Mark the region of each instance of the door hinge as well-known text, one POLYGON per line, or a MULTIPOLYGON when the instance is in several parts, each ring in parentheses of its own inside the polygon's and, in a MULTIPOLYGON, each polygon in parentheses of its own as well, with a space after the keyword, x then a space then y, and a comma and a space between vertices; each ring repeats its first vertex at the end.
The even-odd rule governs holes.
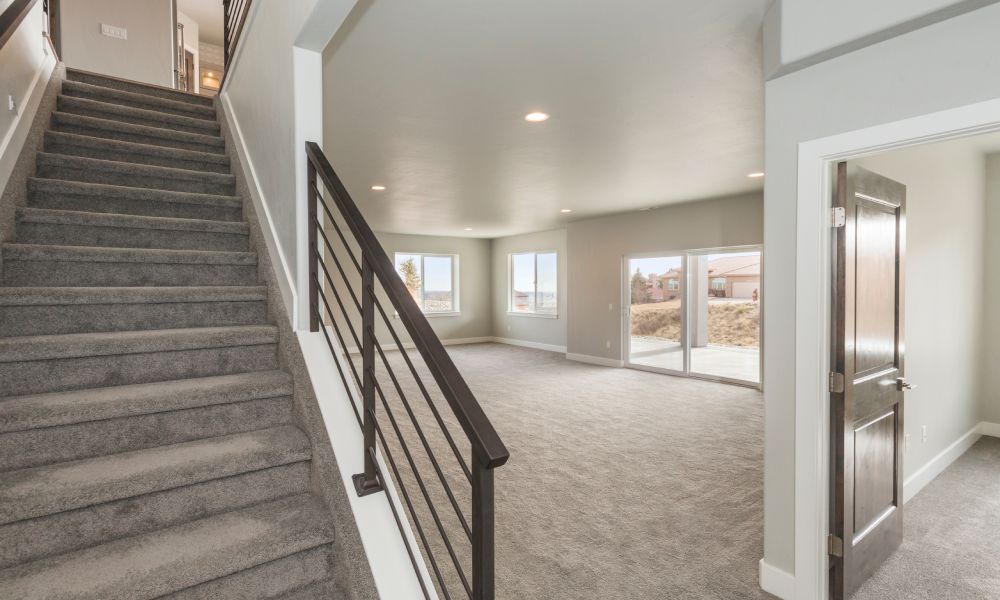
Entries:
POLYGON ((828 534, 828 554, 835 557, 843 558, 843 539, 833 534, 828 534))
POLYGON ((831 211, 831 227, 838 228, 846 226, 846 211, 844 207, 833 207, 831 211))
POLYGON ((831 372, 829 375, 829 387, 831 393, 845 393, 845 378, 843 373, 835 372, 831 372))

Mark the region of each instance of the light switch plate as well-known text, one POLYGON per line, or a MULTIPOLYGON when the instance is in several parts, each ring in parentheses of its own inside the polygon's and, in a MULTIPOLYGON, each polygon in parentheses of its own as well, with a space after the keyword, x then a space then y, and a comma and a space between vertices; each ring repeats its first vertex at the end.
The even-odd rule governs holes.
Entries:
POLYGON ((101 35, 124 40, 127 40, 127 30, 123 27, 118 27, 106 24, 101 24, 101 35))

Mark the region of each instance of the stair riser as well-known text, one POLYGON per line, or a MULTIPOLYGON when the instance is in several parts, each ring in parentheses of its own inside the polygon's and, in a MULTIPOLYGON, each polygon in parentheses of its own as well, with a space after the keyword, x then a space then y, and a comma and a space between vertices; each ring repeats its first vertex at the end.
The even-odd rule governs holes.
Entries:
POLYGON ((184 103, 181 107, 159 102, 153 99, 126 97, 122 97, 113 91, 103 90, 94 91, 74 89, 70 86, 63 86, 62 95, 71 97, 81 98, 133 108, 155 111, 184 117, 193 118, 214 122, 216 117, 214 108, 184 103))
POLYGON ((109 120, 117 122, 165 129, 196 134, 217 136, 219 132, 219 125, 212 121, 203 121, 199 123, 191 123, 177 119, 148 117, 141 115, 130 114, 114 110, 115 105, 106 105, 99 108, 87 106, 81 106, 67 102, 62 97, 57 101, 58 111, 79 115, 109 120))
POLYGON ((25 222, 21 222, 17 224, 16 234, 18 243, 100 247, 230 251, 248 251, 248 236, 240 234, 141 228, 129 228, 25 222))
MULTIPOLYGON (((158 600, 243 600, 250 598, 269 600, 280 598, 304 586, 308 586, 333 576, 333 562, 332 549, 328 544, 273 561, 224 577, 159 598, 158 600)), ((338 596, 314 596, 314 598, 334 598, 338 596)))
POLYGON ((0 538, 11 542, 0 545, 0 568, 44 557, 63 553, 178 524, 308 491, 309 481, 309 461, 295 463, 140 496, 0 526, 0 538))
POLYGON ((263 428, 290 424, 292 419, 290 398, 273 398, 195 408, 191 409, 151 414, 0 434, 0 471, 27 468, 190 441, 205 438, 252 431, 263 428))
POLYGON ((111 286, 119 287, 144 286, 256 285, 257 280, 257 265, 176 264, 113 262, 28 261, 5 257, 3 279, 4 285, 26 287, 52 287, 111 286))
POLYGON ((107 356, 89 356, 73 358, 0 363, 0 380, 5 382, 4 394, 12 396, 98 387, 104 387, 258 371, 277 369, 276 344, 143 353, 107 356))
POLYGON ((170 137, 147 135, 94 127, 82 126, 74 124, 55 123, 54 130, 99 138, 182 149, 219 154, 224 154, 225 150, 222 144, 200 142, 175 139, 170 137))
POLYGON ((69 70, 67 74, 67 79, 108 88, 173 100, 185 102, 200 106, 214 106, 211 98, 182 93, 171 90, 126 81, 107 78, 96 75, 69 70))
POLYGON ((208 179, 183 179, 166 176, 155 176, 137 173, 70 168, 66 167, 40 164, 37 169, 38 177, 63 180, 165 190, 183 192, 225 195, 234 195, 236 186, 231 182, 218 182, 208 179))
POLYGON ((269 320, 266 303, 262 301, 189 302, 124 304, 90 304, 35 306, 7 306, 0 308, 0 337, 121 331, 127 331, 266 324, 269 320))
POLYGON ((242 208, 238 206, 231 207, 208 204, 153 201, 143 199, 111 198, 97 196, 31 192, 29 196, 29 205, 38 208, 119 214, 228 221, 235 222, 242 220, 242 208))
POLYGON ((214 173, 227 174, 231 171, 228 162, 224 163, 207 162, 203 160, 154 155, 108 149, 103 149, 54 141, 48 141, 44 144, 46 152, 128 163, 175 168, 214 173))

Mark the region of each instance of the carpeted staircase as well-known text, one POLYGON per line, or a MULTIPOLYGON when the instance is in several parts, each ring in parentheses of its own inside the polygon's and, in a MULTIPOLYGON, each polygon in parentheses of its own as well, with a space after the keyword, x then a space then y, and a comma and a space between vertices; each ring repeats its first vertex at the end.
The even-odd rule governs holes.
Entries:
POLYGON ((333 598, 331 516, 310 490, 310 442, 292 423, 292 378, 278 369, 277 328, 269 324, 266 289, 258 284, 257 256, 249 251, 248 232, 211 99, 70 70, 37 160, 37 176, 29 180, 28 205, 18 209, 14 243, 3 244, 0 296, 0 579, 0 598, 23 600, 49 598, 122 599, 333 598))

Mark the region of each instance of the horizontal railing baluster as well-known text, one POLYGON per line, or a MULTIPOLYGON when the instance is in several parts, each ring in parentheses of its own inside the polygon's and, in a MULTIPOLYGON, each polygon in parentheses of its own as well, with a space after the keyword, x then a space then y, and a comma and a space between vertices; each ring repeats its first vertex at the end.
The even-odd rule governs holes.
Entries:
MULTIPOLYGON (((468 597, 473 600, 495 600, 494 469, 507 461, 509 453, 397 273, 395 268, 319 148, 307 142, 307 191, 309 198, 309 318, 311 331, 322 330, 343 384, 348 389, 354 414, 364 433, 364 472, 354 477, 359 495, 383 490, 387 480, 377 454, 381 451, 405 508, 420 543, 408 541, 402 516, 390 500, 391 512, 405 540, 410 561, 419 575, 418 553, 430 564, 435 586, 446 600, 452 598, 448 583, 456 581, 443 573, 434 549, 443 546, 468 597), (386 351, 376 338, 376 314, 381 318, 466 480, 470 483, 471 517, 467 517, 425 427, 386 351), (376 296, 375 280, 381 285, 398 319, 409 336, 471 445, 471 463, 466 460, 443 416, 389 316, 387 308, 376 296), (434 525, 441 544, 431 542, 418 514, 425 509, 416 506, 405 479, 412 479, 434 525), (460 558, 452 539, 455 520, 472 546, 467 564, 460 558), (429 486, 436 477, 455 516, 454 522, 439 510, 429 486), (378 416, 377 406, 381 405, 395 438, 391 444, 378 416), (391 448, 401 450, 409 473, 403 474, 391 448), (388 393, 394 390, 406 416, 397 415, 388 393), (410 445, 414 434, 427 458, 417 457, 410 445), (377 361, 381 362, 392 387, 384 387, 377 361), (435 475, 426 481, 418 462, 425 470, 428 462, 435 475), (357 360, 347 346, 349 336, 361 356, 357 360), (326 231, 332 228, 343 249, 337 248, 326 231), (360 278, 340 258, 346 252, 360 278), (329 319, 334 338, 330 336, 324 317, 329 319), (360 279, 361 295, 354 291, 360 279), (354 325, 360 315, 360 331, 354 325), (331 256, 327 260, 321 248, 331 256)), ((246 0, 227 1, 227 23, 232 10, 250 5, 246 0)), ((432 596, 427 582, 420 575, 420 585, 426 599, 432 596)))

